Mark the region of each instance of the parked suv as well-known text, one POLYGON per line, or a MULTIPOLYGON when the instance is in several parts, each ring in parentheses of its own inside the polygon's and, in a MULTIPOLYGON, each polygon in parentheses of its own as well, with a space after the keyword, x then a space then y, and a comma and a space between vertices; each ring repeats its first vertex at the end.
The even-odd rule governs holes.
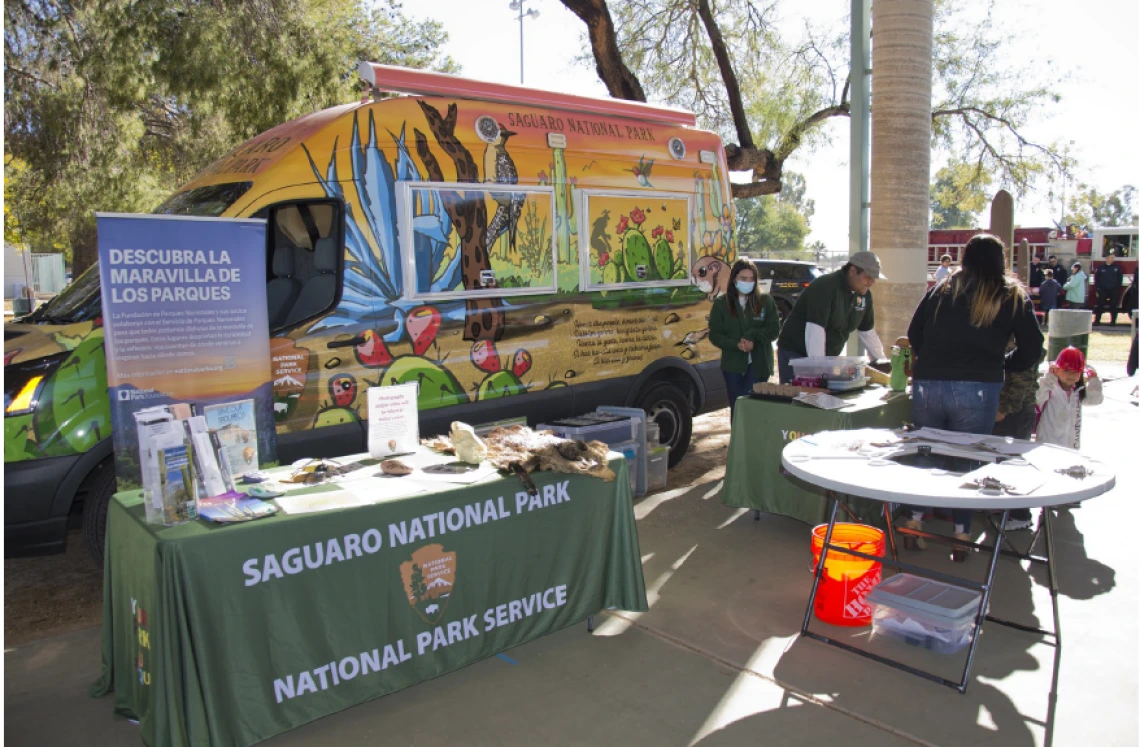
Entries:
POLYGON ((771 281, 769 291, 774 298, 780 315, 781 321, 787 317, 800 293, 816 278, 825 273, 812 263, 802 261, 750 258, 756 269, 758 278, 764 286, 766 281, 771 281))

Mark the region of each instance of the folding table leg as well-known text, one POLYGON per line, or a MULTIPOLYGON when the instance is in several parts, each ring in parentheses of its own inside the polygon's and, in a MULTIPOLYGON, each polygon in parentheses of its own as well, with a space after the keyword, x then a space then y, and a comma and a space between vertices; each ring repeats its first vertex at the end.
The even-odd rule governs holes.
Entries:
POLYGON ((1009 515, 1008 509, 1002 513, 1000 526, 993 545, 991 559, 984 586, 981 600, 976 615, 973 636, 969 648, 962 678, 956 689, 961 693, 965 693, 968 683, 968 679, 974 655, 980 636, 982 624, 986 616, 998 559, 1000 555, 1000 547, 1004 534, 1009 515))
POLYGON ((894 561, 898 562, 898 556, 890 507, 891 504, 884 502, 883 505, 884 516, 887 529, 888 544, 894 561))
POLYGON ((1056 560, 1053 540, 1052 525, 1052 511, 1046 506, 1042 511, 1042 515, 1048 560, 1047 566, 1049 575, 1050 591, 1052 599, 1054 626, 1054 637, 1056 645, 1059 651, 1061 644, 1061 635, 1059 618, 1058 599, 1059 591, 1054 567, 1056 560))
POLYGON ((810 620, 814 606, 814 602, 823 573, 826 559, 835 523, 839 505, 838 497, 832 492, 828 490, 828 495, 832 500, 832 509, 820 557, 816 565, 812 586, 800 634, 807 634, 810 620))

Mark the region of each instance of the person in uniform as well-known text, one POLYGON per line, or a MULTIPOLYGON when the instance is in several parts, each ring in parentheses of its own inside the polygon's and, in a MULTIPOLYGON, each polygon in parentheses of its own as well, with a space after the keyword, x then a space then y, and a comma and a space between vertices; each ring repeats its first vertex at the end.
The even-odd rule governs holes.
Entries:
POLYGON ((787 317, 777 342, 780 383, 790 383, 794 377, 790 360, 806 357, 838 356, 852 333, 858 330, 860 340, 873 361, 885 358, 883 346, 874 328, 874 312, 871 288, 878 279, 883 279, 879 258, 869 250, 855 253, 839 270, 818 277, 801 293, 787 317))

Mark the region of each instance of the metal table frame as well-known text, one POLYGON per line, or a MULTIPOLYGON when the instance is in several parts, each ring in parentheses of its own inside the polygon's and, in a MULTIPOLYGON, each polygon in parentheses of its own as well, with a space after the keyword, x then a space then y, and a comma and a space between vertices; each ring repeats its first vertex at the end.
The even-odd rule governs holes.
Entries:
POLYGON ((1021 553, 1008 541, 1009 549, 1002 549, 1010 509, 1002 511, 999 524, 995 525, 989 513, 984 514, 997 533, 991 546, 958 540, 948 536, 900 527, 893 527, 888 504, 884 503, 889 548, 892 557, 872 555, 831 544, 831 538, 840 506, 854 518, 853 513, 833 490, 826 492, 833 503, 819 561, 816 565, 812 586, 800 634, 822 642, 965 693, 974 655, 983 623, 987 620, 997 624, 1053 638, 1051 642, 1059 656, 1061 643, 1058 603, 1058 586, 1054 566, 1054 550, 1051 507, 1042 507, 1040 520, 1026 551, 1021 553), (981 592, 982 596, 974 623, 974 629, 961 679, 956 682, 870 651, 864 650, 809 630, 815 600, 829 550, 878 562, 893 568, 981 592), (1048 569, 1053 616, 1053 632, 1043 629, 991 616, 987 611, 998 559, 1001 554, 1044 565, 1048 569), (989 551, 991 555, 984 583, 951 575, 899 561, 894 534, 896 532, 960 546, 968 546, 980 551, 989 551), (1043 532, 1045 538, 1046 556, 1033 555, 1033 550, 1043 532))

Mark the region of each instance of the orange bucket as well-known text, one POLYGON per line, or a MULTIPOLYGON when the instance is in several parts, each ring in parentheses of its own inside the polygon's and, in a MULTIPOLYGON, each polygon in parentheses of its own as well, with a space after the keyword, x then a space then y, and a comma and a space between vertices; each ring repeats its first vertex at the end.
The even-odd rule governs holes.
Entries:
MULTIPOLYGON (((882 580, 881 563, 842 553, 830 548, 814 602, 814 612, 818 619, 829 624, 854 627, 870 625, 872 621, 872 610, 865 600, 866 595, 882 580)), ((832 532, 831 545, 869 554, 883 556, 885 547, 885 534, 881 529, 857 523, 836 523, 832 532)), ((813 574, 821 556, 828 525, 824 524, 814 528, 812 534, 813 574)))

